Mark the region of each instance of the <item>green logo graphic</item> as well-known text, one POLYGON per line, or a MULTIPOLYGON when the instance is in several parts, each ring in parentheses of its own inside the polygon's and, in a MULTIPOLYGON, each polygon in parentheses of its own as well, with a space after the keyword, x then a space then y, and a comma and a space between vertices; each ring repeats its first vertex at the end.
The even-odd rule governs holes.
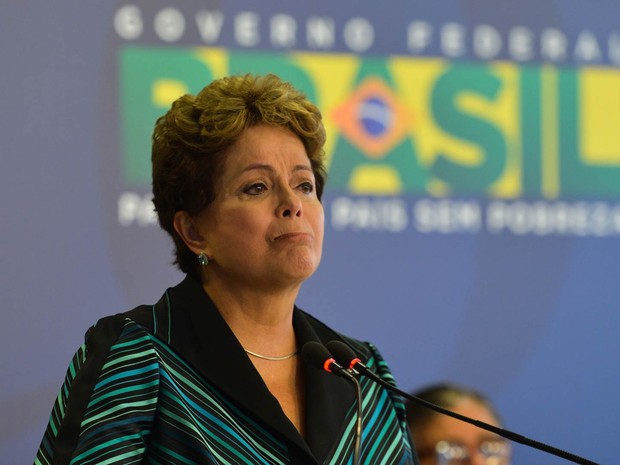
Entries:
POLYGON ((150 184, 150 139, 155 120, 168 109, 172 101, 185 93, 196 93, 212 80, 222 76, 249 72, 258 74, 275 73, 305 92, 321 108, 328 135, 327 152, 330 190, 356 195, 398 195, 407 193, 439 197, 459 195, 504 199, 613 198, 620 194, 620 71, 612 69, 528 67, 508 62, 469 64, 437 59, 402 57, 364 58, 354 55, 262 52, 251 53, 204 47, 190 48, 123 47, 119 52, 119 100, 124 182, 128 187, 141 188, 150 184))

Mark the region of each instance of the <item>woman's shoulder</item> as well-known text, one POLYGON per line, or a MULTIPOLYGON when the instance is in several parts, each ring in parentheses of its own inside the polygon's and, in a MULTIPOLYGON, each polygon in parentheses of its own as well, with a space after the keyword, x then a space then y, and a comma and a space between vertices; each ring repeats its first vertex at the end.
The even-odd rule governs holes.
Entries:
POLYGON ((87 355, 109 355, 117 346, 137 347, 138 341, 142 341, 143 344, 150 345, 150 341, 152 333, 153 321, 151 306, 144 305, 125 312, 111 315, 101 318, 86 331, 85 336, 84 347, 87 355))

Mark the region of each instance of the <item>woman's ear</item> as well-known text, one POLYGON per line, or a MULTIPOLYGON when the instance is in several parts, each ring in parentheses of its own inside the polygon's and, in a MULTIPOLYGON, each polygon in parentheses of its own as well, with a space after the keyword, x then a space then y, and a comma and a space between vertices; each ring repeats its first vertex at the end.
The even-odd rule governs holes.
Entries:
POLYGON ((206 241, 197 224, 197 220, 186 211, 179 211, 175 213, 173 224, 175 230, 190 250, 197 255, 204 252, 206 247, 206 241))

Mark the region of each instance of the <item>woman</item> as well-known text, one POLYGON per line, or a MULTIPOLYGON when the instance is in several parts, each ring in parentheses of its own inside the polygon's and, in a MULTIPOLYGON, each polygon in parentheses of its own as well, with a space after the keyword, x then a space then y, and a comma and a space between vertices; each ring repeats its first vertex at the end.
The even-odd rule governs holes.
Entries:
MULTIPOLYGON (((509 465, 511 458, 511 450, 508 441, 493 433, 410 402, 407 402, 406 407, 408 421, 422 465, 509 465)), ((443 408, 497 427, 502 427, 500 419, 493 405, 483 394, 462 386, 441 383, 427 387, 412 394, 413 395, 443 408)))
MULTIPOLYGON (((180 284, 167 290, 157 304, 100 320, 87 334, 85 345, 75 354, 35 463, 85 463, 314 464, 346 464, 354 451, 355 391, 347 381, 303 364, 297 352, 308 341, 344 340, 387 381, 393 379, 374 346, 342 336, 294 306, 301 285, 318 267, 322 253, 323 209, 320 200, 324 184, 323 147, 325 135, 319 111, 303 94, 273 75, 262 77, 247 75, 215 80, 196 96, 184 95, 155 125, 152 154, 154 203, 162 228, 170 234, 176 247, 176 263, 188 275, 180 284)), ((402 403, 385 390, 362 380, 364 403, 364 439, 361 459, 365 463, 413 463, 402 403)))

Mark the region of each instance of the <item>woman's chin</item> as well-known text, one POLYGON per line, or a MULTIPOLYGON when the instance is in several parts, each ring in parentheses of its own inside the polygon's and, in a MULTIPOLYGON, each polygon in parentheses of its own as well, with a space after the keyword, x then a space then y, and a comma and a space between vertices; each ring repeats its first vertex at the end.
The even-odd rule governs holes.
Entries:
POLYGON ((294 253, 289 255, 284 263, 281 264, 280 270, 283 276, 288 276, 290 279, 302 282, 312 276, 318 268, 320 261, 320 256, 316 256, 316 254, 306 253, 294 253))

